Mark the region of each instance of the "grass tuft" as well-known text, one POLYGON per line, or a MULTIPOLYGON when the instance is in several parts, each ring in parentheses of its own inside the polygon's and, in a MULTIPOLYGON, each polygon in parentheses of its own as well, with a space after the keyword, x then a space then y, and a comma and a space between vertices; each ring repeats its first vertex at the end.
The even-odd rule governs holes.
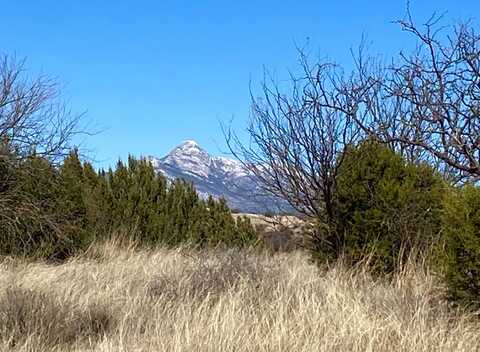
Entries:
POLYGON ((86 340, 91 342, 99 340, 114 326, 112 317, 104 306, 97 304, 91 304, 81 307, 76 307, 73 303, 60 301, 52 295, 33 289, 28 289, 15 285, 11 285, 5 289, 0 298, 0 334, 5 345, 14 348, 27 342, 31 343, 34 341, 38 346, 46 349, 74 344, 86 340))
POLYGON ((272 255, 238 250, 194 250, 185 248, 142 251, 110 246, 92 258, 80 257, 60 265, 26 262, 0 264, 0 351, 28 352, 33 351, 174 351, 179 352, 242 351, 377 351, 381 352, 392 351, 480 351, 480 321, 472 315, 453 308, 445 302, 445 289, 432 274, 421 265, 413 263, 387 280, 370 274, 365 267, 349 268, 341 263, 324 270, 312 264, 306 254, 297 251, 272 255))

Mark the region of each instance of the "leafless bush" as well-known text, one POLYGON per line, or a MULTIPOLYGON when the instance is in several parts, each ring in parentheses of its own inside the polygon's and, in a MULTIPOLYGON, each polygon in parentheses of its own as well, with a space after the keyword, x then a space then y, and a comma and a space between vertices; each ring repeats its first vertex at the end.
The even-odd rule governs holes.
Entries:
POLYGON ((344 87, 345 78, 343 70, 335 63, 322 61, 312 64, 304 52, 299 49, 299 59, 300 73, 296 75, 292 74, 288 85, 278 83, 268 72, 261 86, 261 96, 257 98, 252 94, 252 103, 251 116, 247 130, 250 137, 250 144, 241 143, 235 132, 227 129, 225 134, 230 150, 259 181, 262 189, 266 192, 286 200, 298 212, 312 216, 325 217, 326 223, 333 219, 333 197, 336 175, 342 162, 342 152, 347 145, 354 144, 362 138, 363 134, 362 130, 352 118, 357 110, 361 95, 353 86, 345 94, 344 87))
POLYGON ((181 275, 181 279, 163 274, 159 275, 147 285, 147 292, 153 296, 161 296, 171 298, 179 298, 192 297, 203 298, 208 295, 214 297, 228 290, 233 289, 241 282, 246 283, 256 283, 261 282, 266 276, 274 277, 278 274, 275 269, 267 266, 261 262, 259 256, 247 251, 235 249, 218 249, 214 251, 200 251, 188 256, 192 259, 192 264, 183 268, 181 275))
POLYGON ((406 19, 397 21, 403 31, 412 35, 418 45, 409 53, 403 51, 386 64, 368 53, 363 43, 354 58, 354 69, 348 74, 333 62, 322 60, 311 61, 303 49, 299 51, 300 70, 292 72, 287 82, 277 80, 267 72, 261 85, 259 97, 253 93, 251 99, 251 116, 246 131, 249 137, 249 142, 242 142, 232 130, 227 129, 225 134, 230 150, 259 181, 264 191, 284 199, 300 213, 319 219, 325 232, 335 233, 334 197, 338 172, 342 164, 345 147, 366 138, 373 138, 388 144, 412 162, 426 162, 437 168, 451 181, 480 181, 480 37, 471 22, 443 28, 440 24, 441 17, 433 16, 422 26, 417 25, 408 11, 406 19))
POLYGON ((262 238, 266 248, 272 252, 286 252, 294 250, 298 248, 299 244, 298 240, 292 230, 286 227, 283 228, 272 230, 267 231, 262 234, 262 238))

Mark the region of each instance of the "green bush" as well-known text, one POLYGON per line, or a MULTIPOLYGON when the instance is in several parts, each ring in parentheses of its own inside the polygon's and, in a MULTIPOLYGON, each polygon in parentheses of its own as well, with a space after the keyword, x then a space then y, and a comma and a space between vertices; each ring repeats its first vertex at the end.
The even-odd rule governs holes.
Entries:
POLYGON ((386 146, 370 140, 366 140, 357 146, 347 148, 343 156, 336 183, 333 227, 320 224, 320 236, 315 243, 314 254, 321 259, 337 259, 340 255, 353 264, 369 259, 375 271, 389 273, 398 265, 402 264, 412 249, 424 249, 436 239, 440 231, 443 182, 432 169, 424 165, 416 165, 409 163, 386 146))
MULTIPOLYGON (((205 225, 202 245, 214 246, 221 245, 232 247, 252 246, 257 244, 258 236, 251 223, 249 218, 241 216, 234 219, 231 212, 224 199, 215 200, 210 196, 206 202, 206 212, 202 221, 198 222, 201 226, 205 225)), ((192 234, 195 236, 195 232, 192 234)))
POLYGON ((99 233, 108 233, 120 229, 129 233, 138 240, 144 242, 156 242, 164 230, 164 220, 161 215, 166 206, 166 180, 162 177, 156 175, 150 164, 143 160, 139 160, 129 157, 127 166, 118 161, 115 171, 110 170, 102 176, 97 188, 96 194, 102 198, 92 201, 94 208, 91 213, 98 212, 95 217, 97 222, 94 226, 99 233))
POLYGON ((62 260, 74 254, 80 246, 78 235, 70 230, 72 226, 64 209, 62 198, 62 185, 59 173, 47 160, 31 154, 27 159, 20 161, 15 161, 13 155, 11 160, 2 160, 1 182, 3 186, 0 192, 2 203, 0 207, 0 254, 38 257, 54 260, 62 260))
POLYGON ((467 185, 458 190, 454 190, 446 198, 443 215, 443 246, 440 252, 440 256, 443 260, 443 271, 445 282, 447 283, 449 298, 456 303, 475 309, 480 309, 480 188, 472 185, 467 185))
POLYGON ((114 170, 96 172, 90 164, 80 161, 77 151, 72 151, 58 168, 43 158, 33 155, 22 161, 0 159, 0 255, 18 255, 57 260, 63 260, 87 248, 94 240, 115 232, 128 234, 141 244, 151 246, 160 244, 172 246, 187 242, 197 246, 244 246, 256 244, 257 235, 247 219, 239 218, 235 220, 225 202, 211 198, 207 200, 200 199, 193 185, 181 180, 170 182, 155 172, 149 162, 129 157, 127 165, 119 162, 114 170))
POLYGON ((162 175, 156 174, 152 166, 146 160, 137 160, 130 157, 127 165, 119 162, 115 171, 110 170, 100 177, 99 188, 94 194, 104 194, 101 206, 97 206, 98 202, 92 202, 102 214, 95 217, 100 222, 93 227, 108 233, 120 228, 135 237, 138 242, 148 245, 163 244, 173 246, 183 243, 188 243, 198 246, 214 246, 222 244, 229 246, 242 246, 253 245, 257 237, 253 228, 249 221, 242 219, 235 221, 230 210, 224 200, 216 200, 212 198, 205 200, 200 199, 193 185, 182 180, 168 182, 162 175))
POLYGON ((200 199, 193 185, 182 180, 168 181, 161 175, 157 174, 149 163, 144 160, 137 160, 130 157, 127 166, 119 162, 115 171, 110 170, 102 176, 100 184, 102 189, 99 193, 105 194, 102 207, 103 211, 102 220, 110 219, 108 229, 122 228, 135 235, 139 242, 149 245, 164 244, 172 246, 184 243, 189 243, 199 247, 220 245, 233 246, 247 246, 255 244, 257 237, 252 225, 246 220, 241 219, 235 221, 230 210, 224 200, 216 200, 210 197, 206 200, 200 199))

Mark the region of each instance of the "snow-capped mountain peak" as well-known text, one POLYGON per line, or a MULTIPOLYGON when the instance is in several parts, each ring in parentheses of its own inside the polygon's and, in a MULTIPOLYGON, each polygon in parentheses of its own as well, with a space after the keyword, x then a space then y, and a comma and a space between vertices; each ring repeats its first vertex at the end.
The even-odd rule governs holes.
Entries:
POLYGON ((259 188, 254 176, 245 170, 239 161, 219 156, 212 156, 205 150, 194 140, 185 140, 174 148, 165 156, 161 158, 157 158, 152 156, 146 157, 152 164, 156 171, 161 173, 169 179, 181 178, 193 183, 201 197, 207 197, 209 194, 216 198, 224 197, 231 208, 247 212, 259 213, 271 208, 270 205, 275 203, 273 199, 259 196, 259 188))
POLYGON ((173 149, 164 157, 159 160, 159 164, 162 164, 178 168, 190 173, 203 177, 208 177, 210 170, 210 166, 212 159, 208 153, 198 145, 198 143, 192 140, 186 140, 173 149))
POLYGON ((208 153, 202 149, 196 141, 192 140, 185 140, 180 144, 173 149, 169 154, 185 154, 189 155, 202 154, 207 154, 208 156, 208 153))

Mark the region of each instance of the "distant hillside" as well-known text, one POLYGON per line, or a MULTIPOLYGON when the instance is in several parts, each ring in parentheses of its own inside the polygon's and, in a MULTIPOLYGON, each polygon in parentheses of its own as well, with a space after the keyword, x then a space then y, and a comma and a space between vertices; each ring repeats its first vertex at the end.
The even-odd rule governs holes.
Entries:
POLYGON ((206 198, 209 194, 216 198, 224 197, 231 209, 249 213, 259 213, 285 211, 289 208, 285 202, 273 197, 262 194, 255 177, 244 170, 240 162, 228 158, 212 156, 192 140, 187 140, 177 146, 167 155, 161 158, 151 156, 147 157, 156 170, 170 179, 181 178, 193 183, 202 198, 206 198))

